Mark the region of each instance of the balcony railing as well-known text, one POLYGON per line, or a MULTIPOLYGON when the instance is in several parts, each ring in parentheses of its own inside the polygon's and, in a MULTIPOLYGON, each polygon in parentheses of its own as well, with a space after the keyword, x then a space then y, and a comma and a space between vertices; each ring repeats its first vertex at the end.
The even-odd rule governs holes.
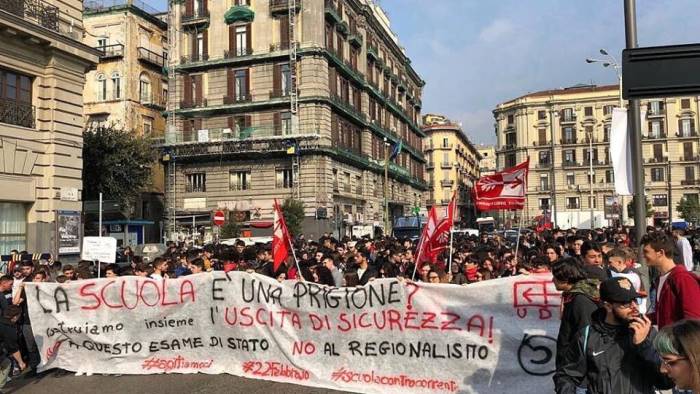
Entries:
POLYGON ((200 54, 196 53, 198 54, 194 54, 187 56, 182 56, 180 60, 181 60, 180 63, 183 64, 199 62, 203 62, 209 60, 209 55, 207 54, 200 54))
POLYGON ((161 68, 166 65, 166 58, 163 56, 144 47, 138 47, 138 59, 155 65, 161 68))
POLYGON ((692 185, 700 185, 700 180, 698 179, 683 179, 685 180, 681 180, 681 185, 685 186, 692 185))
POLYGON ((577 139, 575 138, 562 138, 564 139, 560 139, 560 144, 565 145, 572 145, 577 144, 577 139))
POLYGON ((194 9, 190 12, 185 11, 185 13, 183 13, 181 21, 183 25, 188 24, 194 24, 205 21, 210 17, 209 11, 202 6, 201 6, 194 9))
POLYGON ((0 123, 10 124, 23 127, 31 128, 35 128, 35 107, 30 104, 22 103, 12 100, 8 100, 0 99, 0 123))
MULTIPOLYGON (((288 12, 289 8, 289 0, 270 0, 269 6, 270 8, 270 12, 273 14, 283 13, 288 12)), ((302 0, 295 0, 295 11, 299 10, 301 6, 302 0)))
POLYGON ((580 166, 580 163, 573 161, 564 161, 562 164, 563 167, 575 167, 580 166))
POLYGON ((647 159, 647 163, 662 163, 667 161, 669 159, 665 156, 662 156, 658 157, 654 157, 647 159))
POLYGON ((679 158, 679 161, 692 161, 696 162, 700 161, 700 155, 684 155, 679 158))
POLYGON ((452 163, 450 162, 441 162, 441 165, 440 165, 442 169, 447 169, 452 168, 452 163))
POLYGON ((665 132, 655 133, 650 132, 644 137, 647 139, 663 139, 667 138, 667 134, 665 132))
POLYGON ((251 48, 238 48, 234 51, 235 50, 225 50, 224 52, 224 56, 226 59, 230 59, 238 57, 248 56, 253 55, 253 49, 251 48))
POLYGON ((428 162, 425 164, 425 168, 428 170, 433 169, 434 167, 434 163, 432 162, 428 162))
POLYGON ((550 141, 540 140, 538 141, 533 141, 532 145, 535 146, 550 146, 551 144, 551 142, 550 141))
POLYGON ((536 164, 536 168, 542 169, 545 168, 550 168, 552 167, 552 163, 550 162, 539 162, 536 164))
POLYGON ((681 132, 683 131, 676 132, 676 137, 683 138, 687 138, 698 137, 698 133, 694 130, 690 130, 692 131, 681 132))
POLYGON ((328 20, 333 22, 336 23, 340 23, 342 22, 342 18, 339 13, 333 1, 327 0, 325 2, 325 15, 328 20))
POLYGON ((194 100, 190 101, 186 101, 184 100, 180 102, 180 108, 182 109, 195 108, 200 108, 207 107, 208 104, 207 99, 203 99, 199 102, 198 102, 194 100))
POLYGON ((59 8, 55 6, 46 3, 40 0, 2 0, 0 3, 0 9, 16 16, 33 22, 47 29, 57 32, 59 32, 59 8))
POLYGON ((124 53, 124 44, 111 44, 113 45, 100 46, 96 47, 101 53, 100 58, 103 59, 114 58, 119 57, 123 57, 124 53))
POLYGON ((453 180, 441 180, 441 186, 445 187, 452 186, 454 182, 453 180))
POLYGON ((224 96, 223 101, 224 104, 227 105, 235 104, 241 102, 248 102, 252 101, 252 96, 248 93, 244 93, 242 94, 237 94, 233 96, 224 96))

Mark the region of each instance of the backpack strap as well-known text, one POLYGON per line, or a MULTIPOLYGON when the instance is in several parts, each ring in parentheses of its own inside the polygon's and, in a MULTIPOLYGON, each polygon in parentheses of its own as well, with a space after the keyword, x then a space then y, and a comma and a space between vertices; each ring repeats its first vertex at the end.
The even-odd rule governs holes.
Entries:
POLYGON ((589 337, 590 325, 587 325, 584 329, 584 337, 583 352, 584 356, 585 356, 587 348, 588 338, 589 337))

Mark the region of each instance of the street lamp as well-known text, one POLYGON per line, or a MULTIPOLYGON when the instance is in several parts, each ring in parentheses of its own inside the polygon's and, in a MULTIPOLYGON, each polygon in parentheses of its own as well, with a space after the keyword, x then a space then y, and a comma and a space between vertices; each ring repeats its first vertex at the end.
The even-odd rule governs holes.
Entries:
POLYGON ((389 230, 389 223, 388 184, 388 178, 389 156, 389 147, 390 145, 387 138, 385 137, 383 138, 384 144, 384 191, 384 226, 385 236, 387 238, 389 230))

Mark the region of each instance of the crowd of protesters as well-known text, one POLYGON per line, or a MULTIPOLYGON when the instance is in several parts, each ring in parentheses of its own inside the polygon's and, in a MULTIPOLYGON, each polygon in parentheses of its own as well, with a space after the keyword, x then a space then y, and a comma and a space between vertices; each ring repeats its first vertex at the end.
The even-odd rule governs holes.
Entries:
POLYGON ((0 278, 0 310, 0 332, 7 357, 0 365, 0 376, 36 368, 40 360, 32 333, 23 283, 51 281, 62 283, 101 276, 110 277, 133 275, 159 280, 217 270, 254 272, 281 280, 304 280, 330 286, 359 286, 379 278, 397 277, 436 284, 445 283, 466 286, 472 283, 504 277, 552 272, 555 287, 563 293, 561 327, 557 340, 555 384, 559 394, 587 388, 589 393, 653 392, 654 388, 674 387, 669 377, 681 387, 698 391, 700 387, 698 322, 689 319, 700 319, 700 289, 692 270, 700 269, 700 232, 687 234, 675 229, 672 234, 651 228, 643 240, 645 260, 652 274, 641 268, 633 241, 625 228, 607 228, 593 230, 547 230, 543 232, 524 231, 516 240, 495 234, 470 235, 455 234, 451 251, 447 249, 431 261, 416 264, 418 241, 384 238, 375 239, 346 237, 339 239, 325 233, 319 240, 299 237, 294 240, 294 255, 275 270, 270 244, 247 245, 239 240, 233 245, 211 244, 200 248, 169 242, 165 254, 150 261, 134 254, 129 248, 124 250, 124 263, 96 267, 92 262, 82 261, 75 265, 64 265, 57 261, 21 261, 0 278), (679 377, 675 366, 688 362, 689 376, 679 377), (662 330, 657 339, 658 352, 651 344, 654 333, 652 324, 662 330), (607 357, 599 356, 597 347, 610 343, 618 347, 605 350, 607 357))

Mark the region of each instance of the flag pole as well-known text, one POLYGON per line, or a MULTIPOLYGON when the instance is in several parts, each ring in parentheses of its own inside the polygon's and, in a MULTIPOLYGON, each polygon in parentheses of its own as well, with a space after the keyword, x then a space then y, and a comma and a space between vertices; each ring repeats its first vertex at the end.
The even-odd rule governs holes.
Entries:
POLYGON ((452 217, 448 218, 451 220, 450 227, 450 243, 448 261, 449 259, 448 270, 448 275, 451 275, 451 271, 453 251, 454 217, 454 212, 456 209, 455 199, 456 197, 456 190, 453 193, 452 199, 450 203, 451 206, 448 206, 448 217, 450 214, 450 209, 452 209, 452 217))
POLYGON ((424 241, 425 235, 425 229, 427 226, 427 222, 426 225, 422 231, 420 241, 418 245, 418 250, 416 254, 416 259, 414 265, 414 269, 413 273, 411 277, 411 280, 415 280, 415 276, 420 259, 422 250, 422 246, 424 241))
POLYGON ((448 274, 451 275, 452 258, 453 252, 453 236, 454 232, 453 229, 453 225, 450 229, 450 240, 449 257, 448 274))
POLYGON ((301 275, 301 271, 298 259, 297 258, 294 248, 294 246, 292 242, 291 237, 287 237, 289 242, 291 251, 296 265, 298 274, 302 279, 303 281, 303 276, 301 275))

